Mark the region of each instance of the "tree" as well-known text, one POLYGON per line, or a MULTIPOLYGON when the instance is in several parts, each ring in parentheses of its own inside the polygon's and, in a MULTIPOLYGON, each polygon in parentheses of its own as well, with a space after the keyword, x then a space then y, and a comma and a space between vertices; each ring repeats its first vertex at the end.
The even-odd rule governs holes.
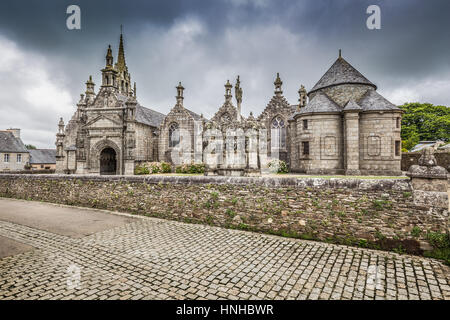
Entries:
POLYGON ((409 150, 420 141, 434 141, 439 140, 446 141, 450 141, 450 108, 445 106, 437 106, 427 103, 408 103, 399 107, 404 111, 402 118, 402 126, 401 135, 403 143, 403 147, 409 150))
POLYGON ((36 147, 35 146, 30 144, 27 144, 25 145, 26 149, 31 150, 36 149, 36 147))

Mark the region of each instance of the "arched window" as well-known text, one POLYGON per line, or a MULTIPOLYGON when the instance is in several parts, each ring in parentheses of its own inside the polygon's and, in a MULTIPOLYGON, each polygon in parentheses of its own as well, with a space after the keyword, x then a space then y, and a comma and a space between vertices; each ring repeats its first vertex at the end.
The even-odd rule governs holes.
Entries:
POLYGON ((177 123, 171 123, 169 127, 169 147, 172 148, 178 146, 178 145, 180 141, 179 127, 177 123))
POLYGON ((271 129, 271 145, 272 149, 279 149, 286 148, 286 132, 285 121, 280 117, 282 116, 277 116, 272 120, 271 129))

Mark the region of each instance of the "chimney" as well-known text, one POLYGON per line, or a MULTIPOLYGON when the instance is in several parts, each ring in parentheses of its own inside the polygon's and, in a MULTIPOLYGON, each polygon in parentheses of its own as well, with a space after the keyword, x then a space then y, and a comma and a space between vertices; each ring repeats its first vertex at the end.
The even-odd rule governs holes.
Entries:
POLYGON ((9 128, 11 129, 6 129, 7 133, 8 132, 14 133, 13 134, 16 138, 20 138, 20 133, 21 129, 17 128, 9 128))

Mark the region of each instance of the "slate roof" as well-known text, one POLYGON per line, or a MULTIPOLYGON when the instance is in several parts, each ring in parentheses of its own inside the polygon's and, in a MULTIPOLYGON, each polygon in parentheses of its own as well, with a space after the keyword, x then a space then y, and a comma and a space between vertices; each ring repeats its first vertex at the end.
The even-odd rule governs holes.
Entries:
POLYGON ((56 164, 56 150, 54 149, 31 149, 30 151, 29 149, 30 157, 30 164, 56 164))
POLYGON ((368 90, 363 97, 359 100, 358 104, 362 107, 364 111, 373 111, 394 110, 400 110, 399 108, 390 102, 374 90, 368 90))
POLYGON ((13 134, 12 132, 4 131, 0 131, 0 152, 18 152, 16 153, 28 152, 28 151, 20 138, 16 138, 13 134))
POLYGON ((353 100, 350 100, 346 105, 343 110, 344 111, 363 110, 363 108, 353 100))
POLYGON ((376 90, 377 87, 352 66, 343 58, 339 57, 335 62, 316 84, 311 90, 308 94, 323 88, 340 84, 364 84, 373 86, 376 90))
POLYGON ((305 107, 301 108, 300 111, 295 113, 294 116, 297 114, 314 113, 341 112, 341 108, 325 94, 321 92, 318 92, 308 103, 305 107))
POLYGON ((136 107, 136 122, 144 124, 155 127, 159 127, 165 117, 165 115, 152 109, 146 108, 138 104, 136 107))

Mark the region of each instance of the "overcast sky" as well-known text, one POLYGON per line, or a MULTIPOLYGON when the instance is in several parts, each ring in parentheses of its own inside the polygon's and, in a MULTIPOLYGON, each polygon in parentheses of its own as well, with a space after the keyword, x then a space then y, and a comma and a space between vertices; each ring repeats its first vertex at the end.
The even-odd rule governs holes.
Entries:
POLYGON ((107 46, 111 44, 116 60, 121 24, 123 24, 126 60, 132 80, 137 82, 137 98, 142 105, 167 114, 175 103, 176 86, 180 80, 185 88, 185 106, 210 118, 224 101, 224 84, 228 79, 234 83, 239 74, 243 91, 243 113, 246 117, 251 111, 258 116, 273 95, 275 74, 280 71, 285 96, 292 105, 297 103, 299 86, 303 84, 310 90, 336 59, 341 48, 345 59, 379 87, 378 91, 395 104, 418 101, 450 106, 450 0, 397 0, 383 1, 369 0, 199 0, 129 1, 2 0, 0 4, 0 128, 21 127, 23 141, 41 148, 54 148, 55 136, 59 116, 67 122, 75 111, 80 92, 84 93, 86 80, 92 74, 98 92, 107 46), (81 7, 81 30, 68 30, 66 26, 66 9, 72 3, 81 7), (381 7, 381 30, 370 30, 366 27, 367 7, 375 3, 381 7))

